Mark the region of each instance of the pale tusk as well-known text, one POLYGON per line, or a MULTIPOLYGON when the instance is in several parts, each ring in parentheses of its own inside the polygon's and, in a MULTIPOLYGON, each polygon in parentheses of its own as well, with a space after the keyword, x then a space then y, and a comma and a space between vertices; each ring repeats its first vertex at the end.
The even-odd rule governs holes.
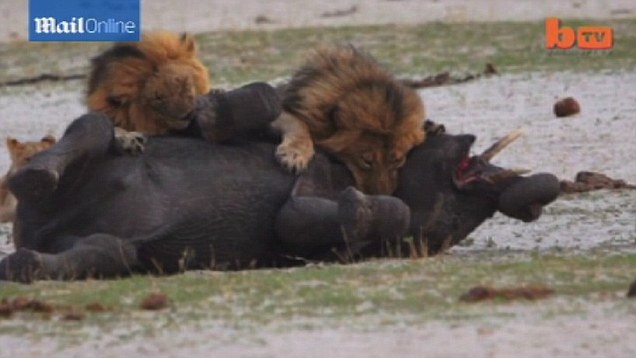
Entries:
POLYGON ((531 169, 521 168, 510 168, 506 170, 513 172, 518 175, 521 175, 530 173, 532 171, 531 169))
POLYGON ((520 168, 515 168, 511 169, 505 169, 502 171, 491 176, 483 178, 485 179, 491 183, 495 183, 502 180, 509 178, 514 177, 531 172, 531 170, 520 168))
POLYGON ((502 138, 495 143, 481 154, 480 157, 487 162, 488 162, 495 156, 514 141, 524 134, 524 129, 517 129, 502 138))

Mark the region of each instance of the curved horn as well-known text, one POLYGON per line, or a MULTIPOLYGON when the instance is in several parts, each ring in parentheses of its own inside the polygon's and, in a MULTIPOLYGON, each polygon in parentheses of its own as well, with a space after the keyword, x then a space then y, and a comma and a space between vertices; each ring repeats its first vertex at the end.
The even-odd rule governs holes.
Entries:
POLYGON ((526 132, 522 129, 518 129, 514 131, 503 137, 492 145, 481 154, 480 157, 487 162, 488 162, 495 156, 514 141, 526 132))
POLYGON ((521 175, 530 173, 531 171, 530 169, 520 168, 513 168, 509 169, 505 169, 490 176, 483 178, 492 183, 496 183, 502 180, 504 180, 512 177, 516 177, 521 175))

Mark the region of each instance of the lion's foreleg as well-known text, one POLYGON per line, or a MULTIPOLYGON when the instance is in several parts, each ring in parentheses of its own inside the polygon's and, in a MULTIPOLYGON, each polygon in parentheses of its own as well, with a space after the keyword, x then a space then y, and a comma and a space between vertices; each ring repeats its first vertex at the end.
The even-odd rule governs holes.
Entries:
POLYGON ((284 111, 271 125, 282 133, 282 142, 278 147, 276 151, 276 155, 281 164, 290 170, 298 172, 305 170, 314 155, 314 144, 308 126, 295 116, 284 111))
POLYGON ((134 155, 140 154, 144 151, 146 140, 147 142, 147 137, 142 133, 134 131, 128 131, 124 129, 119 127, 115 127, 114 130, 115 142, 115 146, 119 151, 134 155))

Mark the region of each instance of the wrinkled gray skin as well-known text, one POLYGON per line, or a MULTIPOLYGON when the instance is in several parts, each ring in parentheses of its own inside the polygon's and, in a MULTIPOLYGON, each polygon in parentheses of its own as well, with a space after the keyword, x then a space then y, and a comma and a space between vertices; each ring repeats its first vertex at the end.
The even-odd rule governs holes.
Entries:
MULTIPOLYGON (((276 143, 237 140, 224 144, 212 144, 201 139, 181 136, 150 137, 143 153, 137 156, 126 155, 117 150, 111 122, 101 114, 87 114, 74 121, 57 144, 36 157, 10 180, 10 187, 19 201, 14 237, 17 251, 0 261, 0 279, 24 282, 41 279, 70 279, 119 277, 135 272, 175 273, 182 270, 203 268, 232 269, 296 265, 313 260, 349 261, 369 257, 408 255, 427 246, 430 254, 458 242, 499 209, 501 199, 511 190, 518 205, 507 204, 506 214, 530 222, 540 215, 541 207, 554 199, 558 193, 558 180, 547 173, 527 178, 515 177, 496 185, 480 181, 458 188, 453 179, 458 164, 467 155, 474 136, 431 135, 424 145, 414 148, 400 174, 399 186, 395 196, 367 196, 352 188, 353 180, 344 166, 318 153, 307 172, 298 177, 281 168, 274 156, 276 143), (416 244, 406 244, 401 238, 412 235, 416 244)), ((276 117, 278 108, 269 108, 259 121, 266 124, 276 117)), ((243 115, 211 106, 240 123, 243 115)), ((488 170, 500 170, 488 163, 488 170)), ((235 126, 237 133, 246 126, 235 126)))

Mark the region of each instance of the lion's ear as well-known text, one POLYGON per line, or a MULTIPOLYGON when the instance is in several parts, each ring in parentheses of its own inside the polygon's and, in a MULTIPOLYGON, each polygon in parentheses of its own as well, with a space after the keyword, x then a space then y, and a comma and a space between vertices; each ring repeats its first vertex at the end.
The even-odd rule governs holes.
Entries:
POLYGON ((10 150, 14 149, 19 145, 19 141, 16 139, 11 137, 7 137, 6 140, 6 144, 8 149, 10 150))
POLYGON ((428 119, 426 119, 423 125, 423 129, 426 134, 429 135, 435 136, 436 135, 440 135, 446 133, 446 129, 444 125, 443 124, 434 122, 428 119))
POLYGON ((44 143, 52 145, 56 143, 56 139, 51 135, 47 135, 41 139, 41 143, 44 143))
POLYGON ((181 36, 180 40, 183 45, 186 52, 187 53, 194 56, 195 55, 197 50, 196 43, 192 35, 189 34, 184 32, 181 36))

